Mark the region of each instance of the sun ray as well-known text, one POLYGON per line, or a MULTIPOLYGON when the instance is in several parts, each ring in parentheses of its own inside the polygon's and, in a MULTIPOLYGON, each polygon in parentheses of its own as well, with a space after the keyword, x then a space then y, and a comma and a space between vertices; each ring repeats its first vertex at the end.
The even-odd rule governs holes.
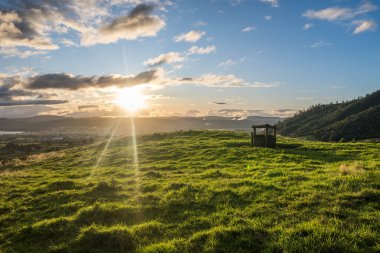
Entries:
POLYGON ((106 143, 106 144, 103 149, 94 167, 93 166, 89 177, 90 178, 92 178, 95 172, 95 171, 99 166, 108 148, 114 137, 121 122, 121 118, 118 118, 117 122, 116 122, 106 143))

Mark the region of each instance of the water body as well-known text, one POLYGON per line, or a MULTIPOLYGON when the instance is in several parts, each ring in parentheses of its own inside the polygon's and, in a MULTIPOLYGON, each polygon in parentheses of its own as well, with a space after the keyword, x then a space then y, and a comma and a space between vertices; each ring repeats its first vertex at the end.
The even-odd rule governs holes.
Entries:
POLYGON ((20 131, 0 131, 0 135, 8 135, 21 134, 26 132, 20 131))

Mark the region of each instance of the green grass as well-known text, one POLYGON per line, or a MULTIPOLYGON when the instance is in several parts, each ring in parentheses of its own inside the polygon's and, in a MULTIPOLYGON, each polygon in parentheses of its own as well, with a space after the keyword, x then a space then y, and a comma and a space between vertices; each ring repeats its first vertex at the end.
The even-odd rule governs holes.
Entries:
POLYGON ((105 144, 98 144, 67 150, 64 155, 48 156, 28 164, 0 168, 0 252, 261 252, 380 252, 380 144, 362 143, 323 143, 280 137, 278 149, 250 148, 248 134, 222 131, 189 131, 138 137, 139 169, 134 168, 132 141, 128 138, 113 141, 98 168, 93 168, 105 144))

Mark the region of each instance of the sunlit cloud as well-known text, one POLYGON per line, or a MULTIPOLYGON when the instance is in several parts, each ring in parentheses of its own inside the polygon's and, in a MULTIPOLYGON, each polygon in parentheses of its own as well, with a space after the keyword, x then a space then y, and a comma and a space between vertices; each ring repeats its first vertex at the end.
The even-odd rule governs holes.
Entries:
POLYGON ((356 27, 353 32, 353 34, 358 34, 367 31, 375 31, 377 27, 377 25, 375 21, 369 20, 357 20, 352 22, 352 25, 355 25, 356 27))
POLYGON ((162 54, 154 58, 149 59, 146 61, 144 61, 144 65, 155 66, 161 65, 164 64, 170 64, 182 62, 184 61, 184 58, 181 53, 177 52, 168 52, 170 53, 162 54))
POLYGON ((209 116, 213 116, 226 117, 235 118, 235 120, 244 120, 249 118, 250 117, 286 117, 293 116, 299 110, 291 109, 244 109, 226 108, 224 109, 212 110, 208 111, 207 115, 209 116))
POLYGON ((43 50, 43 51, 60 49, 57 42, 65 46, 74 46, 79 44, 72 41, 71 36, 79 37, 80 45, 85 46, 111 43, 121 40, 134 40, 143 37, 150 37, 155 36, 166 24, 162 17, 155 14, 155 12, 165 10, 164 5, 170 5, 170 2, 151 1, 149 4, 142 1, 110 1, 106 0, 98 1, 77 1, 73 0, 61 1, 38 1, 26 0, 5 3, 6 8, 1 8, 0 15, 0 43, 2 47, 15 47, 30 48, 25 55, 39 54, 29 50, 43 50), (113 6, 121 6, 119 5, 135 6, 126 14, 122 15, 111 11, 113 6), (64 36, 70 33, 70 39, 64 36))
POLYGON ((227 68, 229 67, 237 64, 237 62, 231 59, 230 59, 223 61, 219 63, 219 66, 226 69, 227 68))
POLYGON ((45 51, 39 50, 23 50, 25 51, 20 50, 16 47, 0 47, 0 55, 4 55, 5 58, 15 57, 23 59, 25 59, 32 56, 36 56, 45 55, 49 52, 45 51))
MULTIPOLYGON (((376 22, 369 20, 358 20, 350 21, 366 14, 374 11, 378 9, 377 6, 368 1, 364 1, 356 8, 340 7, 336 6, 319 10, 308 10, 303 13, 302 16, 307 18, 332 22, 339 22, 347 25, 351 25, 356 26, 352 34, 357 34, 361 33, 365 31, 374 31, 376 28, 376 22)), ((313 27, 307 24, 302 28, 306 30, 313 27)))
POLYGON ((189 31, 191 32, 181 34, 175 37, 174 36, 174 41, 177 42, 183 42, 181 41, 188 42, 195 42, 201 39, 206 33, 207 32, 201 31, 197 31, 191 30, 193 31, 189 31))
POLYGON ((357 8, 353 8, 333 7, 320 10, 308 10, 302 14, 303 16, 308 18, 311 19, 315 19, 331 21, 342 20, 348 20, 356 17, 356 16, 364 14, 373 11, 377 10, 377 6, 376 6, 369 2, 364 2, 357 8))
POLYGON ((37 14, 41 15, 42 13, 42 9, 38 14, 38 10, 32 10, 28 13, 27 17, 25 13, 21 14, 11 11, 10 12, 0 11, 0 44, 5 47, 13 47, 18 46, 27 47, 40 50, 52 50, 60 48, 52 42, 50 38, 45 35, 47 27, 42 26, 39 23, 42 17, 34 19, 30 18, 36 16, 37 14))
POLYGON ((76 46, 78 46, 78 44, 71 40, 66 38, 63 38, 59 40, 59 43, 67 47, 76 46))
POLYGON ((198 54, 200 55, 205 54, 209 54, 215 52, 216 52, 216 47, 215 45, 211 45, 206 47, 201 47, 193 46, 188 50, 188 54, 198 54))
POLYGON ((98 31, 93 34, 91 32, 84 35, 81 41, 82 45, 91 45, 100 43, 105 44, 115 42, 121 39, 130 40, 134 40, 140 37, 149 37, 156 36, 159 31, 166 25, 164 21, 159 17, 151 14, 154 11, 155 5, 151 4, 139 4, 129 13, 126 16, 122 16, 115 19, 109 24, 102 27, 98 31))
POLYGON ((240 87, 263 88, 271 88, 279 86, 279 82, 269 83, 255 82, 251 83, 239 78, 232 74, 227 75, 213 74, 205 74, 200 77, 196 78, 183 78, 180 82, 191 84, 204 86, 215 87, 240 87))

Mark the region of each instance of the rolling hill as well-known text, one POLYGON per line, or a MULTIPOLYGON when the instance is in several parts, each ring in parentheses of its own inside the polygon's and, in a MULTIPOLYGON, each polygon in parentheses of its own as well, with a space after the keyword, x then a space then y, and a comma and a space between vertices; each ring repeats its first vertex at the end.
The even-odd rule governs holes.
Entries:
POLYGON ((134 139, 129 137, 115 140, 109 144, 99 143, 58 152, 33 156, 25 163, 8 164, 0 168, 0 252, 196 252, 380 252, 380 178, 379 143, 326 143, 279 137, 277 149, 251 148, 248 133, 221 131, 181 131, 141 136, 137 138, 138 163, 134 162, 134 139))
POLYGON ((319 104, 311 107, 305 111, 300 112, 294 116, 285 120, 278 125, 280 133, 287 136, 305 137, 309 137, 320 140, 326 141, 353 140, 359 140, 376 138, 380 138, 380 89, 376 92, 354 100, 340 103, 323 105, 319 104))
MULTIPOLYGON (((117 135, 130 135, 131 129, 131 121, 129 117, 103 117, 77 118, 54 116, 39 116, 27 118, 0 118, 0 131, 12 131, 41 132, 79 134, 87 134, 102 135, 109 132, 114 126, 119 124, 117 131, 117 135)), ((208 117, 138 117, 134 119, 136 125, 136 129, 139 135, 144 134, 149 134, 159 132, 169 132, 183 130, 200 130, 215 129, 242 130, 250 130, 252 124, 275 124, 283 118, 275 117, 270 117, 250 116, 245 119, 226 117, 206 116, 208 117)))

